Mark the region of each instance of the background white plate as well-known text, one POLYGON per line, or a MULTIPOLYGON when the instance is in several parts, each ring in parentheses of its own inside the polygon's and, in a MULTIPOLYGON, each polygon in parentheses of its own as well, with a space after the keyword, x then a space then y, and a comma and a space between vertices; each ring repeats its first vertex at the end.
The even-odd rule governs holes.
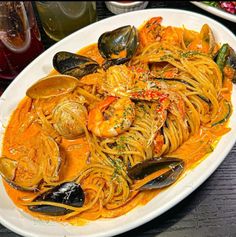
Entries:
MULTIPOLYGON (((39 236, 48 237, 54 236, 61 237, 70 237, 75 236, 82 237, 91 237, 112 236, 129 230, 147 222, 163 213, 178 203, 191 193, 211 175, 224 159, 234 145, 236 138, 236 122, 236 112, 233 111, 230 124, 232 130, 222 138, 220 142, 212 154, 180 181, 163 192, 146 205, 137 208, 127 214, 117 218, 111 219, 105 219, 91 222, 87 225, 79 227, 51 222, 39 221, 24 213, 14 205, 7 195, 1 182, 0 185, 0 220, 3 225, 15 232, 24 236, 33 237, 39 236)), ((146 20, 155 16, 163 16, 163 25, 182 26, 199 31, 202 25, 206 23, 210 25, 218 42, 228 42, 236 51, 236 39, 232 32, 216 21, 196 13, 181 10, 167 9, 148 9, 119 15, 100 21, 78 31, 57 43, 42 54, 23 70, 7 89, 2 96, 0 100, 0 106, 1 110, 0 117, 0 142, 2 139, 5 125, 6 125, 10 115, 16 107, 18 103, 24 96, 27 88, 40 78, 48 74, 52 68, 52 59, 54 54, 60 50, 64 50, 74 52, 87 45, 96 42, 99 36, 104 32, 128 24, 139 26, 146 20)), ((234 107, 236 106, 236 93, 234 86, 232 99, 234 107)))
POLYGON ((224 9, 219 9, 215 7, 207 5, 207 4, 200 2, 196 2, 192 1, 192 3, 202 9, 215 15, 230 21, 235 22, 236 22, 236 15, 234 14, 232 14, 223 10, 224 9))

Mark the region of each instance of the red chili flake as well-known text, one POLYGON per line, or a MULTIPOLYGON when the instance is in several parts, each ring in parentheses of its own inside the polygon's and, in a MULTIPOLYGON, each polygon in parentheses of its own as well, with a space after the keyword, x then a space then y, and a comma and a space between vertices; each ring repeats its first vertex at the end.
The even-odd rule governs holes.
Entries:
POLYGON ((160 103, 163 103, 168 97, 168 95, 164 94, 160 97, 160 100, 159 98, 160 103))
POLYGON ((145 91, 141 91, 132 93, 132 96, 135 98, 143 98, 148 100, 155 99, 157 100, 157 98, 160 102, 161 103, 166 99, 168 98, 168 95, 162 93, 156 90, 143 90, 145 91))
POLYGON ((158 113, 163 111, 163 106, 160 106, 157 110, 156 108, 156 112, 158 112, 158 113))

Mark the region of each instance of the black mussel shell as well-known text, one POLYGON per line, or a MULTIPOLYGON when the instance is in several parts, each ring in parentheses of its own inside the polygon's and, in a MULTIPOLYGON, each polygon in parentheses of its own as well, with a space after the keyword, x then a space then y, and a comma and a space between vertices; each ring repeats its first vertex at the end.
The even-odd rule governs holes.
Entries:
POLYGON ((115 29, 115 30, 103 33, 99 38, 98 43, 98 47, 99 51, 103 58, 107 59, 108 60, 120 58, 119 55, 122 51, 126 52, 126 55, 121 58, 125 58, 129 59, 133 56, 137 49, 138 45, 138 36, 136 28, 129 25, 115 29))
MULTIPOLYGON (((32 201, 45 201, 64 204, 75 207, 82 207, 84 203, 84 199, 85 199, 84 193, 80 185, 74 182, 65 182, 41 194, 32 201)), ((67 214, 73 211, 65 208, 49 205, 32 205, 28 207, 30 211, 37 212, 47 215, 54 216, 58 216, 67 214)))
POLYGON ((155 158, 149 159, 137 164, 134 166, 128 169, 127 172, 129 177, 134 180, 138 180, 142 179, 158 170, 162 169, 167 166, 182 162, 182 160, 178 158, 159 157, 157 158, 155 158))
POLYGON ((171 167, 171 169, 158 177, 154 179, 149 182, 146 183, 146 184, 139 188, 139 190, 143 190, 160 189, 166 187, 172 184, 178 179, 180 175, 183 171, 183 162, 176 164, 171 167))
POLYGON ((57 53, 56 53, 53 58, 53 66, 59 73, 69 75, 75 77, 79 79, 84 76, 90 74, 94 73, 99 68, 99 64, 95 61, 87 57, 69 52, 61 51, 57 53))
POLYGON ((104 62, 102 66, 104 70, 106 70, 110 67, 116 65, 124 64, 126 62, 130 60, 127 58, 119 58, 117 59, 111 59, 104 62))
POLYGON ((166 157, 158 157, 160 158, 155 158, 143 161, 144 162, 139 163, 132 167, 127 170, 127 173, 130 178, 134 180, 140 180, 153 173, 164 168, 168 167, 171 169, 166 172, 158 177, 150 181, 138 189, 141 190, 146 190, 162 188, 170 185, 176 181, 182 172, 184 167, 184 161, 178 158, 166 157))
POLYGON ((229 56, 228 56, 226 64, 230 65, 232 68, 236 70, 236 54, 234 50, 230 47, 229 52, 229 56))

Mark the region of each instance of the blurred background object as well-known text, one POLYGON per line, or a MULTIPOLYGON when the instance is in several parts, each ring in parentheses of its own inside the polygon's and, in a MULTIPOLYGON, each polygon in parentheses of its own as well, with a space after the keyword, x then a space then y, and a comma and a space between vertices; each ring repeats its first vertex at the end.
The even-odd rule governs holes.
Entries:
POLYGON ((96 21, 97 21, 96 5, 95 1, 53 1, 36 1, 36 5, 42 25, 44 30, 49 37, 54 40, 58 41, 77 30, 86 26, 96 21))
POLYGON ((115 14, 119 14, 132 11, 144 9, 147 7, 149 1, 107 1, 105 2, 106 6, 109 10, 110 11, 115 14))
POLYGON ((41 41, 41 37, 38 28, 31 2, 15 1, 1 1, 0 4, 0 79, 13 79, 35 58, 43 51, 43 45, 41 41))
MULTIPOLYGON (((230 1, 191 1, 191 3, 200 8, 210 13, 227 20, 232 22, 236 23, 236 2, 230 1)), ((235 29, 235 24, 234 27, 235 29)))
POLYGON ((232 14, 236 14, 236 2, 234 1, 203 1, 203 3, 207 4, 207 5, 221 9, 232 14))

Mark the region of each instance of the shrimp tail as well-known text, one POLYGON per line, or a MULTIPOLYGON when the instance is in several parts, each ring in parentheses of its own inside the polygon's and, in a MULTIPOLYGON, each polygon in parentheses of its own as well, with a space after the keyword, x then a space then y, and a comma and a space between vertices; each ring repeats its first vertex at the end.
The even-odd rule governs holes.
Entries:
POLYGON ((106 98, 106 99, 102 101, 98 104, 98 107, 103 113, 104 111, 110 104, 114 102, 117 98, 113 96, 110 96, 106 98))

